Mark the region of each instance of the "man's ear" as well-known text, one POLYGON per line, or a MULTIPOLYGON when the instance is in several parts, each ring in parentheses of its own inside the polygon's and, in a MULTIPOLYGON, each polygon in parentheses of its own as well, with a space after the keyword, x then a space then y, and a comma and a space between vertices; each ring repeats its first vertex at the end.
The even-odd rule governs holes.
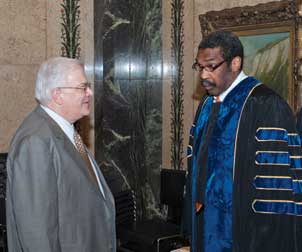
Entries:
POLYGON ((52 99, 54 102, 55 103, 58 105, 62 105, 63 101, 61 90, 59 88, 55 88, 51 90, 51 93, 52 99))
POLYGON ((240 69, 242 61, 241 57, 237 56, 234 58, 233 57, 231 64, 232 72, 236 73, 240 72, 240 69))

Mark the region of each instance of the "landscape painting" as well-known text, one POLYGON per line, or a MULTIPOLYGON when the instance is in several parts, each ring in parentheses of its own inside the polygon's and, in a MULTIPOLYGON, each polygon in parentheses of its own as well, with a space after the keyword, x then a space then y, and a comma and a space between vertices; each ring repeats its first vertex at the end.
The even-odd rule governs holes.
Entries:
POLYGON ((269 86, 284 98, 295 112, 301 107, 300 85, 301 79, 299 72, 301 65, 301 60, 298 53, 302 42, 301 35, 298 34, 301 22, 297 18, 297 10, 300 10, 300 3, 296 1, 279 0, 266 3, 262 3, 252 6, 237 7, 215 11, 210 11, 203 14, 199 15, 202 36, 205 36, 211 32, 217 30, 225 30, 235 32, 240 38, 245 48, 244 70, 247 74, 256 76, 262 82, 269 86))
POLYGON ((245 57, 244 60, 244 71, 246 74, 256 76, 256 78, 267 85, 274 90, 290 104, 292 103, 291 99, 292 85, 291 63, 292 57, 291 49, 290 32, 285 30, 284 32, 268 33, 258 34, 238 35, 243 44, 245 57))

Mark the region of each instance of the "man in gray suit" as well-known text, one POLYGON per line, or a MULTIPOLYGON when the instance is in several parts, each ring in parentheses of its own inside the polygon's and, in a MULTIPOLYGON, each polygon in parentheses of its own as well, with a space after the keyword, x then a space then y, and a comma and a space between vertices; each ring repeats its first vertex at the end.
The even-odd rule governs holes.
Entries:
POLYGON ((26 251, 35 252, 116 252, 115 215, 114 200, 101 172, 94 159, 83 144, 73 125, 77 120, 89 114, 90 110, 92 91, 90 85, 87 81, 83 66, 78 60, 59 57, 50 59, 42 64, 37 75, 35 96, 39 104, 28 116, 17 131, 12 141, 8 157, 7 168, 8 175, 7 184, 7 231, 9 252, 16 252, 26 251))

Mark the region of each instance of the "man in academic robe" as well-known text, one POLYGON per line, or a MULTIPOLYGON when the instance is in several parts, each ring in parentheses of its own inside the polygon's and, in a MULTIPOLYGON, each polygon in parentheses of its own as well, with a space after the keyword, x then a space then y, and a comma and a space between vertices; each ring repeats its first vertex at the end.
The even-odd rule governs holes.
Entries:
POLYGON ((299 241, 302 237, 297 237, 297 224, 302 213, 301 196, 301 142, 296 130, 294 117, 288 104, 280 96, 253 77, 246 76, 242 70, 243 62, 243 47, 238 37, 232 33, 223 31, 217 31, 210 34, 201 41, 194 66, 199 73, 202 85, 208 93, 200 103, 190 134, 188 150, 188 172, 185 197, 185 208, 184 229, 191 238, 191 252, 291 252, 298 251, 299 241))

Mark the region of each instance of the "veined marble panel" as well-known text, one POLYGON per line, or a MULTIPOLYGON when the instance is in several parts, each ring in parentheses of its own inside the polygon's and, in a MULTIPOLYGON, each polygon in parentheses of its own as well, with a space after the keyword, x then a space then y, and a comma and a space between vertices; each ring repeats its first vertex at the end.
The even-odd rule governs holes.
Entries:
POLYGON ((159 198, 159 173, 161 165, 162 121, 162 84, 163 66, 162 61, 161 0, 152 1, 136 0, 131 1, 113 0, 104 7, 105 11, 103 21, 95 25, 95 31, 96 44, 102 45, 96 48, 96 64, 103 63, 102 67, 96 66, 97 76, 103 76, 102 80, 97 79, 97 90, 95 102, 96 132, 96 146, 98 145, 96 158, 99 163, 103 162, 104 170, 121 174, 125 183, 120 184, 118 189, 122 189, 126 183, 135 191, 137 198, 137 212, 139 217, 148 217, 159 214, 158 204, 159 198))

